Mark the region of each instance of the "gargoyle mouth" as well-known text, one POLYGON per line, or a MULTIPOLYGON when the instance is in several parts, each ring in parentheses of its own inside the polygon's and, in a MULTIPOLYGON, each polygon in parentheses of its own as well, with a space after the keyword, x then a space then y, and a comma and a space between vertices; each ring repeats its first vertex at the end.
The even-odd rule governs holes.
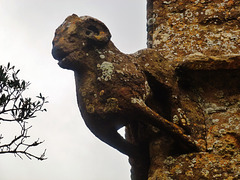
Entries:
POLYGON ((69 54, 65 54, 57 59, 58 61, 58 65, 62 67, 63 66, 66 64, 72 63, 70 62, 73 61, 71 54, 70 52, 69 54))
POLYGON ((74 65, 74 61, 71 57, 71 54, 68 55, 64 56, 63 55, 60 59, 56 59, 58 60, 58 64, 61 68, 68 69, 72 69, 74 65))
POLYGON ((58 59, 58 63, 60 66, 60 64, 65 62, 67 59, 67 57, 63 57, 62 59, 58 59))
POLYGON ((71 60, 71 53, 67 53, 56 47, 53 47, 52 51, 52 55, 54 58, 54 59, 58 60, 58 65, 63 68, 66 69, 70 69, 71 67, 70 68, 71 60))
POLYGON ((52 55, 54 58, 55 59, 59 61, 61 61, 67 57, 69 53, 67 53, 60 49, 56 47, 53 47, 52 51, 52 55))

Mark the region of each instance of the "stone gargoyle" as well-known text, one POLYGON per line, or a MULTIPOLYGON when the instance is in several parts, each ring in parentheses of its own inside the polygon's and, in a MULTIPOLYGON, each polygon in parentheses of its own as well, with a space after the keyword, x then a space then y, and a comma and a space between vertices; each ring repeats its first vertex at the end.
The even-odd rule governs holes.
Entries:
POLYGON ((83 118, 87 126, 92 132, 96 136, 101 140, 116 149, 132 158, 141 156, 141 148, 138 144, 130 143, 117 132, 119 128, 134 123, 141 123, 155 127, 160 131, 164 131, 178 141, 184 146, 189 148, 193 151, 199 151, 198 147, 188 134, 186 134, 183 128, 171 122, 170 118, 164 117, 148 106, 146 102, 151 98, 152 94, 151 86, 148 81, 145 68, 149 64, 141 65, 144 61, 148 62, 149 58, 154 58, 158 61, 165 61, 155 50, 145 49, 133 54, 125 54, 119 51, 110 40, 111 35, 107 27, 97 19, 87 16, 78 17, 74 14, 70 16, 57 28, 53 42, 52 56, 59 61, 59 67, 66 69, 73 70, 75 75, 78 105, 83 118))

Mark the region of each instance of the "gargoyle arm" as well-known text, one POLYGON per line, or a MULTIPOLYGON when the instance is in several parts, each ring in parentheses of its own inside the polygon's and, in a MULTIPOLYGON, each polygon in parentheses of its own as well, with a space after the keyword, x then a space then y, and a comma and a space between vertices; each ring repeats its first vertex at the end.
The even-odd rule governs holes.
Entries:
POLYGON ((178 140, 179 140, 180 144, 184 145, 187 148, 191 149, 191 151, 197 151, 195 152, 203 151, 194 141, 191 137, 185 134, 184 135, 184 130, 180 127, 164 118, 157 113, 149 107, 147 106, 143 100, 139 99, 132 99, 132 102, 135 107, 140 111, 139 113, 141 114, 143 118, 141 118, 144 123, 153 125, 153 126, 158 128, 166 132, 175 139, 178 140))

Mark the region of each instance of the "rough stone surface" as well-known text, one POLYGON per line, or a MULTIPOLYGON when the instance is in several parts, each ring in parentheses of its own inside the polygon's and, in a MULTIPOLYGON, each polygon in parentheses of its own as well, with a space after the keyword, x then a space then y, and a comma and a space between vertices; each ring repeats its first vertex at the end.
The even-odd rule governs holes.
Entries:
MULTIPOLYGON (((210 57, 198 54, 186 57, 182 62, 176 63, 175 73, 177 84, 174 85, 173 89, 178 88, 174 91, 178 93, 178 105, 176 114, 172 113, 173 121, 181 126, 186 126, 186 130, 196 142, 196 143, 202 147, 203 151, 199 153, 185 153, 174 155, 170 151, 165 149, 168 140, 163 141, 163 136, 153 140, 150 145, 151 164, 149 174, 149 180, 162 179, 195 179, 196 177, 202 179, 239 179, 240 175, 239 171, 240 167, 239 159, 240 155, 240 131, 239 127, 240 115, 240 87, 239 83, 240 77, 240 55, 230 55, 215 57, 210 57)), ((174 62, 169 63, 174 65, 174 62)), ((172 147, 168 147, 170 150, 172 147)))
POLYGON ((148 43, 149 47, 158 49, 163 56, 169 60, 180 60, 184 56, 195 53, 202 53, 206 55, 214 56, 214 55, 239 53, 240 45, 239 29, 240 17, 240 1, 236 0, 148 0, 148 30, 149 34, 148 43))
POLYGON ((87 16, 79 17, 75 15, 69 16, 56 31, 53 46, 52 54, 62 68, 73 70, 75 74, 78 104, 84 120, 89 129, 101 140, 130 157, 129 161, 132 167, 132 180, 189 179, 240 179, 240 68, 240 48, 239 43, 240 1, 228 0, 148 0, 147 9, 148 47, 152 49, 141 50, 133 54, 124 54, 119 51, 110 40, 111 34, 103 23, 93 18, 87 16), (116 131, 125 125, 126 129, 126 139, 122 138, 116 131))
POLYGON ((172 73, 168 69, 168 75, 173 77, 172 85, 173 89, 173 95, 178 98, 178 106, 172 106, 172 122, 177 123, 185 129, 203 150, 202 152, 174 155, 168 150, 174 148, 169 143, 169 137, 160 137, 153 139, 150 143, 150 157, 149 180, 164 179, 240 179, 240 131, 239 127, 240 117, 240 87, 239 83, 240 77, 240 43, 239 39, 240 33, 239 27, 240 21, 240 1, 236 0, 214 0, 210 1, 206 0, 148 0, 148 47, 155 49, 161 54, 174 69, 172 73))
MULTIPOLYGON (((172 110, 176 110, 175 106, 173 102, 178 100, 173 95, 175 80, 173 76, 176 64, 169 64, 156 50, 150 49, 141 50, 133 54, 124 54, 119 51, 110 40, 111 36, 110 32, 104 24, 96 19, 87 16, 81 17, 74 15, 70 16, 57 28, 53 42, 53 48, 52 53, 54 58, 58 60, 60 67, 74 71, 75 75, 78 104, 83 118, 88 127, 99 139, 127 155, 131 158, 130 161, 132 165, 133 179, 146 179, 148 175, 149 161, 149 150, 148 145, 151 138, 164 135, 172 139, 172 145, 177 149, 171 149, 172 154, 180 154, 183 152, 198 152, 203 150, 201 144, 193 139, 182 121, 179 123, 173 123, 171 118, 172 110), (123 126, 127 126, 129 130, 126 139, 122 138, 116 131, 123 126), (144 130, 146 134, 141 131, 144 130)), ((190 125, 187 121, 186 125, 190 125)))

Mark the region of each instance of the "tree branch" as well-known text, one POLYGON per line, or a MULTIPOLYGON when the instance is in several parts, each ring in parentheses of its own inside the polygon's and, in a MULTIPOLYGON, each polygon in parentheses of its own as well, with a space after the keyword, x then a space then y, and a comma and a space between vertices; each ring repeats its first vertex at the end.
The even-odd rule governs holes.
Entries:
POLYGON ((31 98, 24 98, 22 94, 26 90, 30 83, 23 80, 19 80, 17 76, 19 70, 15 71, 14 66, 11 67, 9 63, 6 67, 0 66, 0 122, 5 123, 18 123, 20 130, 20 134, 15 136, 9 143, 1 144, 1 141, 5 139, 1 133, 0 138, 0 154, 11 153, 21 158, 24 154, 28 159, 34 158, 40 160, 46 160, 45 155, 46 149, 42 154, 38 156, 33 154, 29 152, 32 148, 37 146, 43 143, 43 141, 39 141, 39 139, 31 143, 26 142, 30 136, 27 134, 29 129, 33 126, 27 126, 27 120, 37 117, 35 115, 38 111, 42 112, 47 110, 42 107, 47 103, 46 99, 41 93, 37 96, 38 100, 33 102, 31 98))

